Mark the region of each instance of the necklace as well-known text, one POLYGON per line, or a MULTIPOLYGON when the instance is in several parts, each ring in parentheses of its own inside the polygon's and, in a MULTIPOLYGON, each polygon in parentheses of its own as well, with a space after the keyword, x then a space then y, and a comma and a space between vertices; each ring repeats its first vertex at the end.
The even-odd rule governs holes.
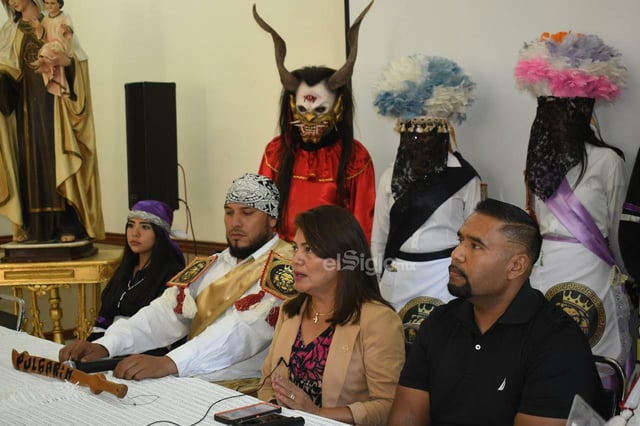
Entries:
POLYGON ((314 313, 313 314, 313 319, 314 324, 317 324, 320 316, 326 316, 332 314, 334 311, 334 309, 326 313, 319 313, 315 308, 313 305, 313 303, 311 303, 311 308, 314 313))
POLYGON ((127 287, 122 293, 117 304, 117 308, 119 309, 122 301, 125 295, 131 290, 137 286, 144 281, 146 277, 142 277, 141 279, 137 281, 132 284, 130 278, 127 284, 127 287))

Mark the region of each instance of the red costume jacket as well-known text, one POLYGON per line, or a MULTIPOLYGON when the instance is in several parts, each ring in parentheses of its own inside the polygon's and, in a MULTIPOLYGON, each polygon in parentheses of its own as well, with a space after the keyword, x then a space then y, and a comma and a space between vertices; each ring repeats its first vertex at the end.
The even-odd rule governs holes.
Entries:
MULTIPOLYGON (((336 143, 319 149, 315 151, 296 150, 292 181, 290 189, 287 216, 286 230, 278 230, 281 238, 292 242, 295 230, 294 221, 297 214, 319 205, 330 204, 339 205, 336 192, 336 181, 342 146, 341 140, 336 143)), ((347 166, 345 180, 345 207, 352 212, 362 227, 367 238, 370 242, 375 201, 375 175, 372 160, 366 148, 358 141, 354 139, 352 149, 351 158, 347 166)), ((259 170, 259 174, 266 176, 276 181, 279 168, 279 158, 281 143, 280 135, 271 140, 266 146, 259 170)))

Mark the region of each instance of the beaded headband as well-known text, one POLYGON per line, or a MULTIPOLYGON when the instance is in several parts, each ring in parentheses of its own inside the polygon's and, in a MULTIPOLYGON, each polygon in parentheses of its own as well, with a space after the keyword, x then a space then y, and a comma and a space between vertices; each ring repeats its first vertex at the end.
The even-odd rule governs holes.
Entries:
POLYGON ((142 220, 156 225, 168 233, 172 232, 169 224, 157 216, 151 213, 139 210, 131 210, 128 215, 127 219, 137 218, 142 220))
POLYGON ((251 173, 247 173, 235 180, 234 180, 227 193, 225 204, 234 203, 240 203, 255 208, 264 212, 273 217, 278 218, 279 192, 274 182, 270 179, 261 175, 251 173))
POLYGON ((173 220, 173 211, 171 207, 162 201, 154 200, 141 200, 133 205, 128 215, 127 219, 136 218, 155 224, 169 234, 171 233, 171 227, 173 220))

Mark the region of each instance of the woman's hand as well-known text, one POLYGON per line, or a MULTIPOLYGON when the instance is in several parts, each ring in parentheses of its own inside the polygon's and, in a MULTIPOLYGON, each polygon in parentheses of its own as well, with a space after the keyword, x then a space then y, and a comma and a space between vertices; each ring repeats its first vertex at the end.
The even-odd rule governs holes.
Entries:
POLYGON ((307 412, 312 414, 319 415, 320 409, 303 390, 298 387, 285 377, 275 371, 271 377, 272 386, 279 404, 286 407, 307 412))

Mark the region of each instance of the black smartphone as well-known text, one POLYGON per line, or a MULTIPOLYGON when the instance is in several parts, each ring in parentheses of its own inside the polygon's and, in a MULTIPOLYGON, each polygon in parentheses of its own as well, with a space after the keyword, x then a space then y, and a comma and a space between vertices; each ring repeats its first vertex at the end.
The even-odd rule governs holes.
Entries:
POLYGON ((289 417, 276 413, 273 413, 265 415, 259 416, 252 419, 245 420, 234 423, 235 426, 259 425, 262 426, 301 426, 305 424, 305 421, 303 417, 289 417))
POLYGON ((225 411, 219 412, 214 414, 214 419, 222 423, 229 424, 234 424, 238 422, 247 420, 273 413, 281 413, 281 407, 277 405, 266 402, 259 402, 257 403, 225 411))

